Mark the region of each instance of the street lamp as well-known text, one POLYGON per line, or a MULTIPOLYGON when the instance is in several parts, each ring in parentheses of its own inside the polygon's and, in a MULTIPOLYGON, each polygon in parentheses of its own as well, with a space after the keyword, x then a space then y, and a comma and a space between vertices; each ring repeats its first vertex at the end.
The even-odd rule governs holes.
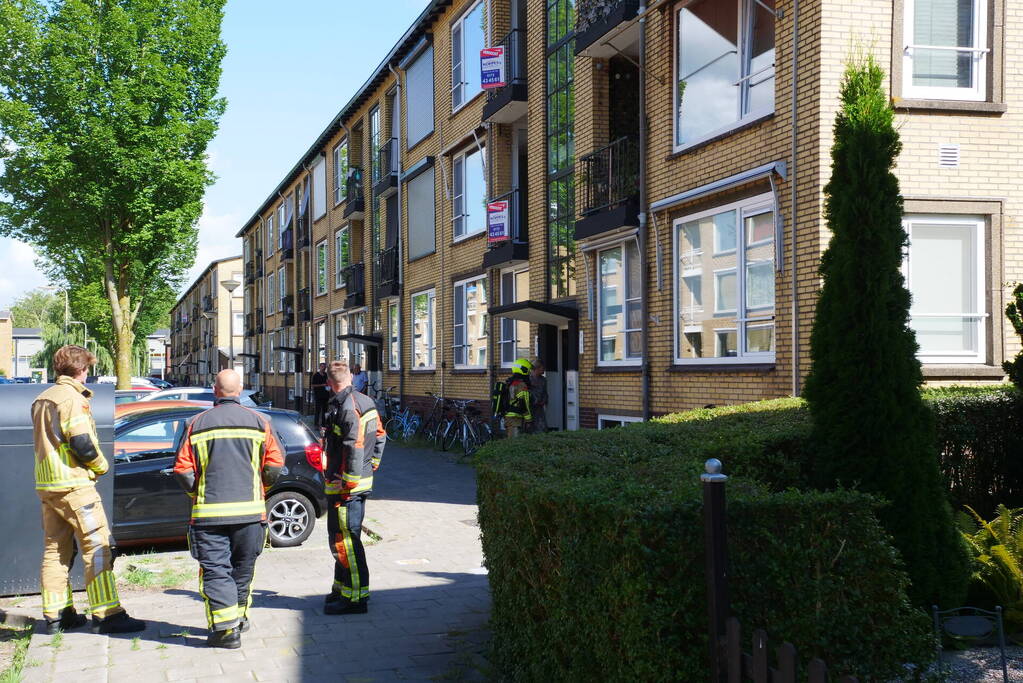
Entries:
POLYGON ((71 321, 67 321, 67 325, 80 324, 84 327, 84 340, 88 341, 88 334, 87 325, 85 322, 81 321, 69 320, 71 321))
POLYGON ((242 284, 235 279, 229 279, 220 282, 221 286, 229 292, 229 314, 230 362, 230 367, 233 371, 235 367, 234 336, 234 315, 233 292, 242 284))

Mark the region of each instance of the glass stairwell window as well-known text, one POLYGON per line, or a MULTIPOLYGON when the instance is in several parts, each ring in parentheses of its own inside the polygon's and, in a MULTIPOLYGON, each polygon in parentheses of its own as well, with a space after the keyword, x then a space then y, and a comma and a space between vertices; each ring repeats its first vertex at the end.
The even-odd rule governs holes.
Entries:
POLYGON ((633 239, 612 248, 600 251, 598 255, 599 347, 599 364, 604 365, 631 363, 638 363, 641 356, 641 284, 638 247, 633 239))

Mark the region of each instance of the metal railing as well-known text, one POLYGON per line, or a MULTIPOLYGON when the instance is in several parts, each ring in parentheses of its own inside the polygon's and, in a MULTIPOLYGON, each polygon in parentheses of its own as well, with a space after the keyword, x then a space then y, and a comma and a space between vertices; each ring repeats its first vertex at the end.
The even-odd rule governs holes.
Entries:
POLYGON ((311 316, 310 303, 310 287, 306 287, 299 290, 298 295, 298 303, 299 321, 309 321, 311 316))
POLYGON ((346 188, 346 200, 349 205, 354 205, 364 201, 363 186, 363 171, 361 167, 355 166, 350 166, 348 177, 345 182, 346 188))
POLYGON ((578 0, 576 12, 576 32, 580 33, 592 26, 604 20, 609 16, 620 6, 625 5, 638 6, 638 0, 578 0))
POLYGON ((284 259, 289 258, 293 258, 294 254, 294 233, 292 228, 288 228, 281 233, 281 241, 280 258, 284 259))
POLYGON ((263 252, 260 248, 255 251, 255 277, 262 277, 264 273, 264 259, 263 252))
POLYGON ((364 293, 365 289, 364 264, 360 262, 349 265, 343 269, 342 274, 347 296, 350 297, 354 295, 364 293))
POLYGON ((203 311, 209 312, 214 310, 214 299, 212 295, 205 295, 203 298, 203 311))
POLYGON ((581 215, 590 215, 604 209, 612 208, 637 195, 639 190, 638 183, 638 148, 635 142, 627 137, 621 137, 608 145, 580 159, 580 171, 579 176, 582 187, 582 200, 581 215))
MULTIPOLYGON (((507 227, 509 239, 514 242, 524 242, 521 229, 522 204, 521 200, 522 194, 519 189, 515 189, 505 194, 490 200, 491 202, 504 201, 508 201, 509 205, 508 210, 508 225, 507 227)), ((499 242, 494 242, 493 245, 501 244, 499 242)))
POLYGON ((264 331, 264 321, 265 317, 263 308, 256 308, 255 311, 255 330, 257 334, 262 334, 264 331))
POLYGON ((377 271, 379 279, 378 285, 385 285, 397 283, 399 275, 399 251, 397 246, 380 251, 377 257, 377 271))
POLYGON ((374 177, 373 180, 374 184, 382 180, 388 175, 397 175, 398 171, 397 165, 398 157, 398 138, 390 138, 382 142, 378 151, 377 164, 374 165, 373 172, 374 177))
POLYGON ((525 83, 527 75, 526 60, 526 32, 522 29, 512 29, 495 47, 505 47, 506 64, 508 69, 507 80, 507 85, 502 88, 495 88, 488 90, 487 98, 488 102, 494 100, 507 88, 515 84, 525 83))

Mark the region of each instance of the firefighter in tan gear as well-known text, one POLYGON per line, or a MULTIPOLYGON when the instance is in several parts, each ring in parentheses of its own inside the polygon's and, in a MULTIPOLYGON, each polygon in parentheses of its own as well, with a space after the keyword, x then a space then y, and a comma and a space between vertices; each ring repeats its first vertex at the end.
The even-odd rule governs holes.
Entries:
POLYGON ((86 616, 77 614, 74 607, 69 574, 77 548, 81 551, 85 569, 86 588, 95 633, 125 633, 145 630, 145 622, 129 617, 120 604, 112 568, 111 536, 101 501, 94 482, 95 478, 108 472, 109 465, 101 450, 89 404, 92 393, 83 385, 88 369, 97 359, 84 347, 68 345, 61 348, 54 354, 53 367, 58 377, 55 385, 42 392, 31 406, 34 429, 36 491, 41 500, 44 537, 44 551, 41 569, 41 587, 44 615, 49 633, 80 627, 86 624, 86 616))

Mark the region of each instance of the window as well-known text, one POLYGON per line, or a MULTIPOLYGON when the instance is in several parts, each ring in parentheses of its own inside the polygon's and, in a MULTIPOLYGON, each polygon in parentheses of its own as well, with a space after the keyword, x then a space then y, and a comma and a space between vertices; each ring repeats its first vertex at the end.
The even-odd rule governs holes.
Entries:
POLYGON ((412 147, 432 132, 434 127, 434 82, 433 64, 434 52, 432 46, 426 48, 406 70, 406 132, 408 149, 412 147))
POLYGON ((244 323, 244 313, 236 312, 233 315, 233 336, 242 336, 245 330, 244 323))
POLYGON ((280 310, 284 312, 284 303, 284 299, 287 294, 287 281, 285 268, 282 266, 278 272, 278 279, 280 310))
POLYGON ((912 295, 911 321, 919 346, 919 357, 923 363, 986 363, 986 303, 984 238, 985 219, 974 216, 907 215, 903 222, 909 237, 909 248, 904 267, 908 287, 912 295))
POLYGON ((314 221, 325 215, 326 211, 326 163, 324 157, 318 156, 312 168, 311 178, 312 186, 311 196, 312 202, 312 217, 314 221))
POLYGON ((327 363, 327 348, 326 339, 327 327, 325 322, 321 322, 316 325, 317 353, 317 363, 327 363))
POLYGON ((274 230, 274 216, 272 212, 266 221, 266 234, 267 242, 266 240, 267 258, 274 253, 276 242, 274 230))
POLYGON ((328 248, 327 241, 323 240, 316 245, 316 292, 317 296, 326 294, 328 290, 328 248))
POLYGON ((286 225, 286 212, 285 205, 283 202, 277 209, 278 224, 277 241, 277 249, 279 250, 283 248, 284 240, 284 231, 291 226, 286 225))
POLYGON ((399 320, 397 303, 392 301, 388 305, 388 367, 392 370, 398 370, 400 367, 399 340, 399 320))
POLYGON ((575 262, 574 159, 574 45, 575 3, 571 0, 546 0, 547 9, 546 63, 548 77, 546 97, 547 117, 547 224, 549 261, 548 284, 550 298, 557 299, 572 296, 576 293, 575 262))
POLYGON ((479 57, 480 51, 486 47, 486 0, 480 0, 467 11, 452 27, 452 38, 451 42, 452 54, 452 111, 458 109, 482 91, 480 62, 479 57))
POLYGON ((622 427, 629 423, 642 422, 642 418, 636 417, 613 415, 598 415, 598 421, 597 428, 601 430, 622 427))
POLYGON ((334 338, 333 342, 334 356, 334 360, 341 360, 344 358, 343 351, 343 342, 338 338, 347 332, 345 325, 346 317, 340 314, 334 315, 334 338))
POLYGON ((411 319, 412 331, 412 359, 413 369, 435 369, 435 289, 411 295, 412 314, 411 319))
POLYGON ((350 264, 350 253, 349 230, 347 226, 335 232, 335 288, 340 288, 344 286, 343 270, 350 264))
POLYGON ((346 181, 348 174, 349 163, 348 154, 348 141, 345 139, 333 149, 333 176, 334 190, 333 199, 335 206, 346 198, 346 181))
POLYGON ((181 419, 165 418, 132 427, 118 436, 116 441, 114 454, 116 462, 131 462, 156 458, 173 457, 179 440, 183 432, 185 420, 181 419))
POLYGON ((987 44, 987 0, 905 0, 903 67, 904 97, 956 100, 986 100, 987 44))
POLYGON ((676 147, 689 145, 773 111, 775 92, 775 0, 696 0, 678 11, 678 25, 675 105, 676 111, 676 147))
POLYGON ((675 253, 676 363, 773 362, 775 349, 774 307, 775 303, 775 216, 772 198, 768 193, 680 219, 675 222, 675 253), (702 249, 704 244, 713 245, 711 250, 702 249))
POLYGON ((465 152, 455 157, 453 165, 453 215, 455 240, 484 232, 486 228, 486 214, 487 194, 484 168, 483 147, 474 146, 465 152))
POLYGON ((639 251, 635 240, 629 240, 619 245, 598 252, 598 262, 599 364, 611 364, 638 360, 641 356, 641 293, 639 251))
POLYGON ((268 352, 266 355, 268 366, 268 371, 272 373, 276 372, 277 362, 277 352, 275 351, 276 343, 276 334, 272 333, 267 335, 268 345, 268 352))
POLYGON ((454 288, 454 335, 454 359, 455 367, 485 367, 487 348, 487 285, 485 276, 457 283, 454 288))
MULTIPOLYGON (((530 329, 529 322, 507 318, 501 318, 500 337, 499 345, 500 349, 500 358, 502 367, 509 367, 517 358, 530 356, 529 333, 530 329)), ((518 270, 508 270, 501 273, 501 301, 502 305, 528 300, 529 296, 529 268, 518 270)))
POLYGON ((244 294, 245 288, 241 286, 243 282, 243 277, 241 272, 236 271, 231 273, 231 279, 240 285, 230 293, 230 295, 237 298, 241 298, 244 294))
POLYGON ((274 313, 276 309, 275 304, 276 297, 275 294, 276 291, 275 286, 275 274, 271 272, 267 275, 266 284, 267 289, 266 296, 266 314, 268 315, 274 313))
MULTIPOLYGON (((347 326, 348 334, 364 335, 366 324, 366 312, 364 311, 348 314, 347 326)), ((365 346, 357 342, 348 342, 349 364, 358 364, 364 368, 366 357, 365 346)))
POLYGON ((435 173, 434 168, 430 167, 407 182, 408 216, 408 256, 410 260, 421 257, 434 252, 436 239, 435 214, 435 173))
POLYGON ((381 125, 381 115, 379 107, 374 107, 369 115, 370 121, 370 154, 371 176, 372 182, 375 183, 380 179, 379 157, 381 125))

